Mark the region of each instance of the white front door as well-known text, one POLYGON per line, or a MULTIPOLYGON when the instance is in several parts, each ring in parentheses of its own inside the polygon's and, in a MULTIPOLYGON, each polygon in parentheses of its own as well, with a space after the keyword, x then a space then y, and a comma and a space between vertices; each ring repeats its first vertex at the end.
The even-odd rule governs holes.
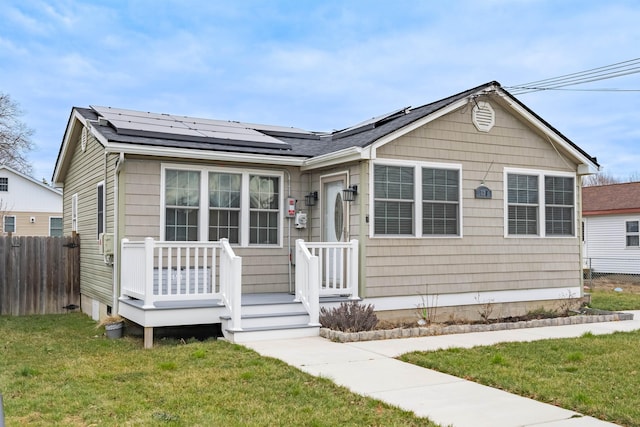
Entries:
MULTIPOLYGON (((348 227, 346 207, 342 197, 342 191, 346 186, 346 175, 332 176, 322 180, 322 240, 325 242, 341 242, 345 241, 348 227)), ((323 270, 323 287, 328 288, 341 288, 344 274, 343 251, 336 249, 328 250, 321 266, 323 270)))

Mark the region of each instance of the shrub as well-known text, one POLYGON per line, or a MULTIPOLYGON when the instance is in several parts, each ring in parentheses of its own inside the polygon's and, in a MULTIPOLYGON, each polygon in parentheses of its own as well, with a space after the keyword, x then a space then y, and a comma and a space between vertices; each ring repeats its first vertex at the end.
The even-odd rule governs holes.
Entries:
POLYGON ((378 322, 378 319, 374 311, 374 306, 370 304, 366 305, 359 304, 356 300, 349 302, 342 302, 340 306, 329 309, 322 307, 320 311, 320 322, 323 327, 344 332, 352 332, 369 331, 375 328, 378 322))

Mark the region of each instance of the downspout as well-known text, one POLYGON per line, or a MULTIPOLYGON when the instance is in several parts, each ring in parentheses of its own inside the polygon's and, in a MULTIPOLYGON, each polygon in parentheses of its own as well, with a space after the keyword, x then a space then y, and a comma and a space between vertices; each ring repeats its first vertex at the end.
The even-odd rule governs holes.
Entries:
POLYGON ((118 222, 119 214, 119 206, 118 202, 119 198, 119 174, 125 162, 124 153, 120 151, 114 171, 114 201, 113 205, 114 217, 114 227, 113 232, 114 236, 113 240, 114 244, 113 253, 113 290, 112 288, 113 303, 112 307, 117 315, 119 308, 119 276, 120 272, 119 255, 119 220, 118 222))
MULTIPOLYGON (((289 288, 289 292, 293 294, 295 291, 292 286, 292 264, 293 260, 292 258, 291 235, 291 226, 292 218, 287 218, 288 222, 288 274, 289 288)), ((288 198, 292 197, 291 192, 291 174, 289 170, 283 169, 287 175, 288 183, 288 198)))

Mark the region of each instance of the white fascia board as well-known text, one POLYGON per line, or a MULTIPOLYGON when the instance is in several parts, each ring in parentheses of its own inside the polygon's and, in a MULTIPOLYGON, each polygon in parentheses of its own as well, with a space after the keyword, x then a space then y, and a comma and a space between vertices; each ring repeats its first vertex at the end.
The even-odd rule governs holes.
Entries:
POLYGON ((363 158, 363 149, 360 147, 351 147, 345 149, 308 159, 305 159, 301 167, 301 171, 306 171, 329 166, 333 166, 342 163, 359 160, 363 158))
POLYGON ((122 153, 127 154, 188 159, 209 160, 242 163, 248 163, 268 165, 289 166, 301 166, 305 159, 293 157, 272 155, 264 155, 248 153, 220 152, 189 149, 180 149, 161 147, 138 146, 127 143, 116 143, 110 142, 107 146, 105 151, 108 153, 122 153))
MULTIPOLYGON (((82 125, 87 126, 87 120, 74 108, 72 111, 67 127, 65 131, 59 158, 55 167, 51 183, 57 187, 62 187, 63 183, 58 180, 61 172, 60 168, 64 165, 69 154, 69 147, 71 143, 71 137, 77 122, 80 122, 82 125)), ((104 137, 103 139, 98 138, 103 145, 105 145, 104 137)))
POLYGON ((589 158, 581 153, 564 139, 538 119, 528 111, 517 103, 513 101, 505 94, 499 91, 498 90, 498 95, 514 110, 541 132, 552 140, 553 143, 556 143, 573 156, 579 163, 578 174, 589 174, 596 173, 598 169, 597 165, 589 158))
POLYGON ((373 143, 370 149, 368 158, 373 159, 377 158, 377 148, 378 148, 424 125, 460 108, 465 106, 469 101, 470 97, 467 97, 449 105, 446 107, 436 111, 396 131, 385 136, 373 143))

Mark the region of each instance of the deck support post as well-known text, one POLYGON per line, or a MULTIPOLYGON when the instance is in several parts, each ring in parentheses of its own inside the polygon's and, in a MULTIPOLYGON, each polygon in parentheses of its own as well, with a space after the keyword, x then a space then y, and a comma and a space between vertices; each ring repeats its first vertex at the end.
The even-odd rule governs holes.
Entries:
POLYGON ((153 327, 144 327, 144 347, 145 349, 149 349, 153 347, 153 327))

